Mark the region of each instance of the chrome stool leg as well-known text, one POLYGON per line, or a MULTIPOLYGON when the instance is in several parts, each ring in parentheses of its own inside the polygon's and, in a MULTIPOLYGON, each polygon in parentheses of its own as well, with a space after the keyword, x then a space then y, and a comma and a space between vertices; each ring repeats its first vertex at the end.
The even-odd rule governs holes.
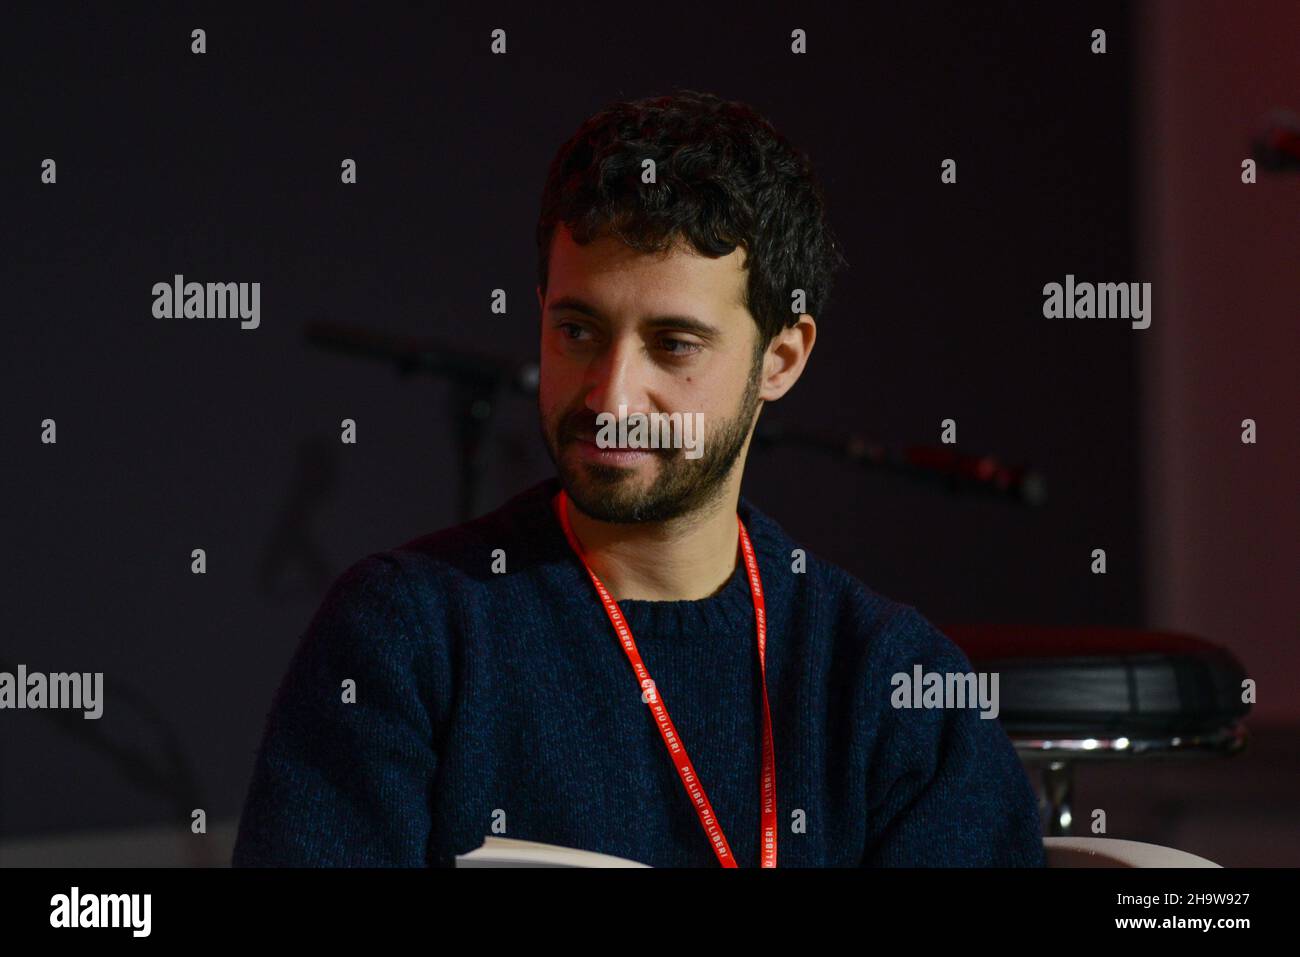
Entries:
POLYGON ((1047 836, 1057 837, 1068 836, 1072 828, 1073 771, 1072 763, 1067 761, 1051 761, 1043 764, 1041 773, 1042 789, 1039 802, 1041 813, 1045 813, 1047 820, 1047 836))

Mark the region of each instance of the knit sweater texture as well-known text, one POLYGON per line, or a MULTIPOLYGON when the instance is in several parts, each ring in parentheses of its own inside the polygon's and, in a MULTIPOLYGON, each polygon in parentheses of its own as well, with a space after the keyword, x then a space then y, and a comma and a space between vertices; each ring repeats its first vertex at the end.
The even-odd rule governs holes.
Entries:
MULTIPOLYGON (((494 834, 617 855, 657 867, 718 867, 718 862, 596 592, 550 506, 559 481, 552 477, 518 494, 494 512, 359 560, 334 581, 302 637, 272 701, 243 809, 233 860, 235 866, 447 866, 494 834)), ((844 571, 808 552, 742 495, 737 509, 757 553, 767 612, 766 678, 773 725, 778 822, 777 867, 1044 867, 1040 820, 1033 788, 1001 724, 971 708, 895 708, 891 702, 895 674, 970 672, 967 657, 913 607, 884 598, 844 571)), ((720 591, 700 601, 620 601, 641 656, 685 746, 740 867, 759 864, 762 701, 750 586, 738 551, 735 571, 720 591)))

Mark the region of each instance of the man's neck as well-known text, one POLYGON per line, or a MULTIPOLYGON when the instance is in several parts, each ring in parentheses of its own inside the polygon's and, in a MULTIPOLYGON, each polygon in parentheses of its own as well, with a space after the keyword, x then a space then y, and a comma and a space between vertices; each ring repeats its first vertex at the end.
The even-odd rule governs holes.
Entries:
POLYGON ((739 487, 730 488, 701 509, 681 518, 657 523, 618 524, 599 521, 586 515, 566 496, 570 526, 581 547, 585 559, 616 601, 631 600, 678 601, 703 599, 714 595, 731 579, 739 559, 737 515, 739 487))

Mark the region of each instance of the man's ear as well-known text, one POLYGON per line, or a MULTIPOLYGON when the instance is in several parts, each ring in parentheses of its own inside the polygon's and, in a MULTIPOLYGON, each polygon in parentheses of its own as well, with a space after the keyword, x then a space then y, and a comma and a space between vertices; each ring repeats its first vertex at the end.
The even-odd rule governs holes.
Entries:
POLYGON ((536 288, 536 292, 539 306, 539 312, 544 311, 544 299, 539 283, 536 288))
POLYGON ((765 402, 779 399, 791 388, 801 375, 811 354, 816 338, 816 326, 814 318, 804 313, 794 325, 783 329, 769 344, 765 358, 759 397, 765 402))

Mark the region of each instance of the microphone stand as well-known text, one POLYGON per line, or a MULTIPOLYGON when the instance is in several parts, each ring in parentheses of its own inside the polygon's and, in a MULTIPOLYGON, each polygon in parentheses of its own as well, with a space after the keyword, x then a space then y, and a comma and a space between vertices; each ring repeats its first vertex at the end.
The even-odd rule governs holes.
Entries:
POLYGON ((461 522, 470 520, 477 512, 478 489, 484 470, 484 454, 486 434, 502 393, 536 394, 539 367, 532 363, 519 364, 476 353, 450 349, 433 340, 390 335, 352 324, 317 320, 307 323, 305 331, 308 342, 335 352, 392 362, 399 375, 425 374, 449 380, 452 386, 456 423, 458 466, 457 513, 461 522))
POLYGON ((990 496, 1010 503, 1027 506, 1041 506, 1046 501, 1046 483, 1042 475, 1026 466, 1007 466, 991 455, 972 455, 947 446, 927 447, 915 446, 906 448, 900 453, 891 453, 882 446, 857 435, 810 428, 778 420, 766 422, 759 420, 753 440, 757 448, 768 449, 784 445, 817 450, 851 464, 904 477, 912 481, 937 483, 953 494, 970 493, 990 496))

